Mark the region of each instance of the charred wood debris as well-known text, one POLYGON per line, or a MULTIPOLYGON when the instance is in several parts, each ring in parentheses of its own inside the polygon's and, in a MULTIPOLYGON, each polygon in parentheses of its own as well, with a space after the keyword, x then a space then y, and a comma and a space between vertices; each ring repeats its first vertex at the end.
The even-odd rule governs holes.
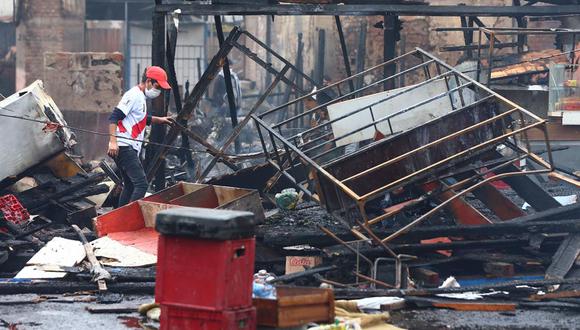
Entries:
MULTIPOLYGON (((324 87, 248 32, 234 28, 191 93, 184 99, 175 124, 167 134, 164 143, 168 146, 188 137, 193 145, 209 153, 209 166, 197 171, 195 181, 215 185, 258 190, 267 216, 257 231, 256 270, 265 269, 278 275, 275 284, 309 286, 332 285, 336 298, 352 299, 376 296, 405 297, 405 305, 384 306, 384 310, 430 306, 463 310, 506 310, 548 307, 580 309, 580 203, 576 202, 579 190, 575 173, 561 170, 568 182, 546 180, 546 175, 557 170, 547 136, 542 141, 545 147, 533 154, 526 136, 528 130, 543 130, 545 122, 420 49, 409 53, 406 68, 391 61, 324 87), (260 97, 221 146, 213 146, 188 127, 188 120, 230 52, 236 49, 274 76, 264 95, 260 97), (263 150, 243 155, 227 154, 249 122, 263 150), (279 66, 271 65, 237 40, 244 36, 245 42, 253 42, 279 61, 279 66), (285 84, 289 97, 277 106, 265 103, 277 84, 285 84), (383 82, 408 74, 422 79, 401 84, 392 93, 383 82), (412 123, 403 123, 411 117, 396 118, 424 111, 431 105, 442 110, 412 123), (296 206, 281 205, 277 192, 294 187, 287 197, 295 199, 296 206), (217 162, 237 171, 230 174, 210 176, 217 162), (267 158, 264 164, 243 168, 244 161, 267 158), (463 293, 474 293, 479 299, 476 304, 463 299, 463 293), (375 97, 371 103, 356 103, 361 96, 375 97), (562 204, 555 197, 568 196, 573 202, 562 204), (383 75, 384 67, 396 67, 400 70, 383 75), (354 118, 361 124, 337 126, 354 118), (292 259, 300 269, 287 272, 292 259), (376 78, 370 84, 367 75, 376 78)), ((79 168, 74 175, 55 175, 40 158, 39 163, 5 177, 2 196, 13 196, 17 203, 5 203, 4 215, 0 220, 0 295, 30 293, 45 295, 85 291, 130 294, 154 294, 155 267, 119 268, 99 265, 98 261, 67 268, 64 279, 45 281, 11 281, 33 255, 55 236, 87 242, 97 238, 92 219, 112 208, 110 197, 102 207, 87 197, 109 193, 119 180, 106 164, 88 173, 79 168), (17 189, 13 182, 24 177, 34 183, 29 190, 17 189), (19 219, 14 212, 34 215, 30 220, 19 219), (94 276, 95 269, 109 276, 94 276)), ((148 171, 151 179, 170 148, 161 147, 148 171)))

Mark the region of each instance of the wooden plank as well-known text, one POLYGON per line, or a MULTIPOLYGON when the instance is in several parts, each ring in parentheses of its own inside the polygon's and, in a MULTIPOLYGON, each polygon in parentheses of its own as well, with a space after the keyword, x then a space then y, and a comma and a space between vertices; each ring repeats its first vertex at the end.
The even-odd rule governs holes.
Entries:
POLYGON ((226 204, 232 201, 240 198, 249 193, 249 191, 245 189, 217 186, 213 186, 220 205, 226 204))
POLYGON ((311 305, 323 304, 329 301, 328 294, 324 293, 322 294, 313 294, 292 296, 286 297, 282 297, 278 299, 278 306, 281 307, 304 306, 311 305))
POLYGON ((540 294, 534 294, 530 296, 530 300, 537 301, 552 299, 572 298, 576 298, 580 297, 580 290, 572 290, 570 291, 562 291, 550 293, 540 294))
POLYGON ((574 264, 580 252, 580 234, 571 234, 563 241, 554 255, 553 260, 551 264, 548 268, 546 272, 545 279, 563 279, 570 270, 574 264))
POLYGON ((278 323, 277 327, 283 328, 301 326, 311 322, 317 322, 330 323, 334 320, 329 318, 330 313, 331 315, 330 307, 328 304, 325 305, 293 306, 280 309, 278 323))
POLYGON ((252 190, 238 198, 232 201, 226 203, 219 206, 218 209, 237 210, 241 210, 248 211, 254 213, 256 221, 259 224, 263 223, 266 217, 265 216, 263 207, 259 192, 255 190, 252 190))
POLYGON ((142 199, 142 201, 161 203, 166 203, 185 194, 190 193, 185 191, 185 186, 183 182, 178 184, 174 185, 156 193, 142 199))
MULTIPOLYGON (((520 218, 524 221, 517 219, 492 225, 464 226, 433 226, 415 228, 405 234, 403 242, 409 242, 416 239, 425 239, 437 237, 461 237, 474 236, 478 237, 496 235, 502 236, 511 234, 534 233, 539 234, 580 232, 580 215, 576 212, 580 211, 580 202, 573 205, 561 207, 562 210, 555 209, 548 213, 542 215, 534 214, 520 218)), ((265 245, 272 247, 280 247, 304 244, 308 244, 318 247, 324 247, 336 245, 336 240, 314 233, 308 233, 304 234, 294 233, 270 235, 270 233, 259 232, 260 237, 265 245)), ((337 234, 338 238, 346 241, 356 239, 368 239, 358 232, 337 234)), ((393 233, 393 230, 383 230, 377 229, 374 234, 385 237, 393 233)))
POLYGON ((219 205, 217 196, 213 186, 206 186, 201 189, 172 200, 170 202, 171 204, 190 207, 215 208, 219 205))
POLYGON ((88 306, 87 305, 86 310, 93 314, 114 314, 133 313, 137 313, 138 309, 138 306, 100 306, 96 305, 98 306, 88 306))
POLYGON ((482 302, 468 301, 443 299, 416 297, 407 297, 406 300, 415 304, 421 307, 431 307, 444 308, 462 311, 487 311, 491 312, 504 311, 515 311, 517 304, 510 302, 482 302))
POLYGON ((87 259, 91 265, 90 272, 94 275, 93 280, 97 282, 99 291, 107 291, 107 286, 105 280, 111 279, 111 276, 107 270, 105 270, 95 256, 93 246, 90 244, 81 230, 77 225, 72 225, 72 227, 76 232, 83 244, 86 254, 87 259))
MULTIPOLYGON (((142 219, 145 226, 139 229, 146 228, 155 228, 155 221, 157 213, 168 209, 181 207, 182 206, 168 204, 156 203, 150 202, 136 201, 140 208, 142 219)), ((126 220, 122 218, 121 221, 126 220)))
POLYGON ((426 286, 437 287, 441 282, 439 273, 429 269, 425 268, 412 268, 411 271, 411 276, 414 280, 419 282, 426 286))
POLYGON ((418 5, 379 3, 368 4, 267 4, 256 3, 248 4, 208 4, 191 3, 167 4, 157 5, 155 9, 158 12, 168 13, 178 9, 182 10, 183 14, 198 15, 256 15, 269 16, 278 15, 282 16, 293 15, 302 16, 306 15, 355 16, 363 16, 382 15, 387 12, 404 16, 481 16, 538 16, 571 15, 580 14, 580 6, 573 5, 563 6, 482 6, 467 5, 463 6, 451 5, 418 5))

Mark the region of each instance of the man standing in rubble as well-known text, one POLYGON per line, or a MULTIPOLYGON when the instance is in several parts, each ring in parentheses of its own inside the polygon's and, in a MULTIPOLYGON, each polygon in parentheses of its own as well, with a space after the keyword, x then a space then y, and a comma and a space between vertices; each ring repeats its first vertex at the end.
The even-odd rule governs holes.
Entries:
POLYGON ((148 188, 148 184, 143 166, 140 161, 139 154, 143 143, 145 126, 152 124, 172 124, 170 117, 159 117, 147 115, 146 99, 155 99, 161 95, 161 89, 167 90, 171 88, 167 81, 167 74, 163 69, 157 66, 150 66, 145 71, 139 84, 125 93, 109 118, 109 128, 110 138, 108 150, 108 155, 114 159, 117 166, 122 175, 123 183, 123 189, 119 199, 119 207, 144 197, 148 188))

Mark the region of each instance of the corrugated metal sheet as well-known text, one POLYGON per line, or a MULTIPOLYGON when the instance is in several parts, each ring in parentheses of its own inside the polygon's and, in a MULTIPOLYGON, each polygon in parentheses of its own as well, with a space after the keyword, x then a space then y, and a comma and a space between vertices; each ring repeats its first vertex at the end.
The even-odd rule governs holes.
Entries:
POLYGON ((86 21, 86 51, 91 52, 124 52, 124 21, 86 21))

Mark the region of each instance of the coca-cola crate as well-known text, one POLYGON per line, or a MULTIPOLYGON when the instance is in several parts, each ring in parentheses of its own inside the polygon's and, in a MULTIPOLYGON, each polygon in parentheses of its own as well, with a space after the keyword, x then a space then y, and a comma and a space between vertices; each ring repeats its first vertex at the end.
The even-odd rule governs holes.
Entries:
POLYGON ((252 306, 252 287, 255 254, 254 221, 252 213, 237 211, 213 210, 197 208, 182 208, 163 211, 157 215, 156 228, 161 234, 158 245, 158 256, 156 286, 156 301, 161 304, 182 306, 199 309, 219 311, 248 308, 252 306))
POLYGON ((160 330, 182 330, 186 329, 205 330, 256 330, 256 309, 253 307, 235 310, 213 311, 182 306, 172 305, 161 305, 160 330))

